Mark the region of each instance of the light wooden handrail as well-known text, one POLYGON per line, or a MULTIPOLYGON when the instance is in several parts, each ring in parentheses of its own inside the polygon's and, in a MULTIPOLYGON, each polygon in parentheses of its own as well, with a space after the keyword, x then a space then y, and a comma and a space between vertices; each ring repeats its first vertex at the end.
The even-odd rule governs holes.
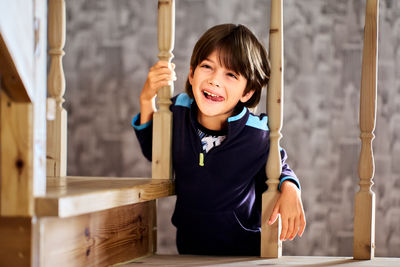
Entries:
POLYGON ((267 222, 272 213, 275 204, 280 194, 278 190, 279 179, 281 172, 281 164, 280 147, 279 142, 282 136, 280 132, 282 124, 283 112, 283 39, 282 0, 271 0, 269 49, 269 53, 271 64, 271 71, 268 89, 267 112, 269 117, 270 139, 270 149, 266 168, 268 189, 262 196, 262 210, 261 233, 261 257, 276 258, 282 256, 282 244, 279 238, 281 225, 280 218, 270 227, 267 222))
POLYGON ((65 22, 65 0, 50 0, 48 6, 48 21, 48 40, 50 49, 49 53, 51 61, 47 84, 50 97, 56 100, 55 119, 47 121, 47 176, 58 177, 66 175, 67 151, 66 142, 67 144, 67 114, 65 110, 62 106, 63 102, 65 101, 63 97, 65 92, 65 77, 62 62, 62 58, 64 54, 63 47, 64 49, 66 31, 65 22))
MULTIPOLYGON (((153 114, 153 139, 152 162, 152 178, 157 179, 172 179, 172 114, 169 108, 172 103, 170 99, 171 99, 173 92, 173 85, 161 87, 158 93, 157 98, 158 111, 153 114)), ((173 56, 172 52, 174 45, 175 13, 175 0, 158 0, 158 44, 160 52, 159 52, 158 56, 160 60, 171 62, 173 56)))
POLYGON ((360 127, 361 133, 360 137, 362 142, 361 151, 359 161, 359 180, 360 189, 355 196, 354 235, 353 253, 355 259, 370 259, 374 258, 375 239, 375 195, 371 188, 373 184, 374 168, 374 160, 372 146, 372 141, 375 137, 373 132, 375 128, 376 108, 377 82, 378 37, 379 0, 367 0, 364 33, 364 40, 361 87, 360 98, 360 127))

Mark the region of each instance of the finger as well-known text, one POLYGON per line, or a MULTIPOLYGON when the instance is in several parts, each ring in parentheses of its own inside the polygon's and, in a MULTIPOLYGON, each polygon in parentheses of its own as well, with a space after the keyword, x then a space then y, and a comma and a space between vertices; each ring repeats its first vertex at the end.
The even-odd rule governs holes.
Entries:
POLYGON ((288 221, 288 230, 284 239, 285 240, 289 239, 289 237, 293 234, 294 230, 294 220, 293 218, 289 218, 288 221))
POLYGON ((304 212, 302 215, 301 213, 300 220, 300 225, 299 236, 301 237, 303 235, 306 225, 306 221, 304 216, 304 212))
POLYGON ((299 230, 300 223, 300 219, 301 218, 297 217, 296 218, 294 221, 294 226, 293 231, 289 238, 291 240, 293 240, 297 234, 299 230))
POLYGON ((161 81, 171 81, 173 80, 173 76, 169 74, 161 74, 163 75, 154 76, 150 77, 149 80, 151 84, 154 84, 161 81))
POLYGON ((275 206, 268 222, 269 225, 271 225, 275 223, 275 222, 278 218, 279 213, 279 209, 278 206, 275 206))
POLYGON ((280 237, 281 242, 282 241, 284 241, 288 230, 288 220, 286 219, 282 219, 282 229, 280 237))

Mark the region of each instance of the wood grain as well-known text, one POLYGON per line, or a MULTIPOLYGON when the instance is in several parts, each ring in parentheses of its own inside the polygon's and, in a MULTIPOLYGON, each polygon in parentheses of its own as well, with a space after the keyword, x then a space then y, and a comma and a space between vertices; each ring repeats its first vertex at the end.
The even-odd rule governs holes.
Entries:
POLYGON ((168 180, 161 180, 145 178, 123 178, 101 177, 56 177, 47 179, 47 191, 46 196, 35 198, 35 212, 37 216, 49 216, 68 217, 107 209, 135 203, 142 202, 172 195, 174 194, 174 185, 172 181, 168 180))
POLYGON ((261 256, 271 258, 281 257, 282 253, 282 245, 279 238, 280 230, 280 218, 271 226, 267 224, 280 193, 278 190, 279 178, 281 174, 281 164, 280 147, 279 142, 282 136, 280 132, 281 131, 283 114, 283 47, 283 27, 282 4, 282 0, 271 0, 271 17, 270 22, 269 53, 271 64, 271 72, 268 87, 267 111, 269 119, 268 125, 270 130, 270 147, 266 169, 268 189, 262 196, 261 247, 261 256))
MULTIPOLYGON (((161 88, 157 95, 157 103, 159 110, 153 114, 153 139, 152 162, 152 178, 157 179, 172 179, 172 114, 168 107, 172 104, 170 99, 173 94, 173 84, 161 88)), ((175 0, 158 0, 158 42, 159 52, 158 56, 160 60, 171 62, 173 56, 172 52, 174 45, 175 17, 175 0)))
POLYGON ((8 94, 13 101, 20 102, 33 102, 35 85, 34 84, 34 52, 33 54, 34 44, 34 1, 15 0, 13 1, 0 1, 0 74, 8 94))
POLYGON ((4 91, 0 91, 0 142, 1 146, 0 159, 0 175, 1 179, 0 196, 0 214, 3 216, 28 216, 33 214, 33 206, 34 202, 33 195, 33 161, 32 104, 28 103, 17 103, 12 101, 4 91))
POLYGON ((156 206, 155 201, 149 201, 147 202, 115 208, 95 213, 67 218, 44 217, 39 219, 39 223, 41 224, 42 248, 41 266, 45 267, 80 266, 107 266, 153 253, 155 248, 153 241, 153 230, 155 226, 154 210, 156 206))
POLYGON ((13 266, 17 267, 22 266, 31 266, 31 234, 32 230, 31 225, 31 218, 15 217, 0 217, 0 266, 13 266))
POLYGON ((361 84, 360 101, 360 127, 361 133, 360 137, 362 143, 359 161, 359 179, 360 191, 355 195, 354 233, 353 254, 355 259, 371 259, 374 257, 375 245, 375 195, 371 188, 373 184, 372 180, 374 175, 374 160, 372 146, 372 142, 374 135, 376 111, 377 80, 378 36, 379 0, 367 0, 364 33, 364 41, 361 84))
POLYGON ((63 107, 65 88, 65 77, 62 62, 62 58, 64 54, 63 47, 64 49, 66 31, 65 20, 65 0, 53 0, 49 1, 48 14, 49 14, 48 21, 48 43, 50 48, 49 53, 51 61, 50 62, 50 68, 47 82, 48 90, 50 97, 54 98, 56 102, 55 120, 48 121, 47 126, 47 172, 47 176, 66 176, 67 152, 67 112, 63 107))

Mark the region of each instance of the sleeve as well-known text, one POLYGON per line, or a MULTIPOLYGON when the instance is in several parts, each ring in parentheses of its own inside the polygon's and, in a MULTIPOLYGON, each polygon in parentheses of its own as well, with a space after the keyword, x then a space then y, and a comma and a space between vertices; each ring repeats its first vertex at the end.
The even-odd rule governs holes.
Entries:
MULTIPOLYGON (((285 150, 281 148, 280 150, 281 158, 281 163, 282 167, 281 174, 279 179, 280 181, 278 187, 278 189, 280 192, 282 183, 287 180, 293 183, 301 190, 301 188, 299 180, 293 170, 291 170, 289 166, 286 162, 287 158, 287 154, 285 150)), ((269 188, 266 185, 266 181, 267 177, 266 172, 266 163, 265 163, 262 168, 256 176, 257 185, 256 185, 260 192, 262 193, 269 188)), ((269 146, 267 150, 267 156, 269 153, 269 146)))
POLYGON ((288 180, 293 183, 301 190, 300 182, 299 181, 295 173, 291 170, 289 166, 286 162, 287 158, 287 154, 285 150, 282 147, 280 150, 282 165, 282 169, 280 178, 280 182, 278 186, 278 190, 280 191, 281 190, 281 186, 284 181, 288 180))
POLYGON ((152 159, 152 136, 153 122, 152 120, 142 125, 140 125, 140 113, 133 118, 132 123, 132 127, 134 128, 136 136, 139 142, 143 154, 150 162, 152 159))

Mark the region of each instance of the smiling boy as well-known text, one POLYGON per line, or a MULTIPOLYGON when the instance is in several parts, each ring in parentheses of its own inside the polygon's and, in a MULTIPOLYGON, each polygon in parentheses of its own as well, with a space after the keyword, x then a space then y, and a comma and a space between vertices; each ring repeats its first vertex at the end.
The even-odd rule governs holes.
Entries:
MULTIPOLYGON (((191 58, 189 75, 186 85, 186 93, 175 96, 172 100, 171 110, 173 114, 173 166, 175 173, 177 199, 172 221, 177 228, 177 243, 178 251, 183 254, 232 255, 260 255, 261 195, 267 188, 265 169, 269 147, 268 117, 264 114, 257 116, 250 113, 248 109, 257 105, 260 99, 262 89, 267 85, 269 78, 269 64, 266 51, 253 34, 243 25, 224 24, 215 26, 205 32, 196 44, 191 58)), ((294 173, 285 162, 287 157, 285 150, 281 149, 282 165, 282 173, 279 186, 281 193, 268 223, 272 224, 280 213, 282 221, 281 240, 292 239, 298 234, 302 236, 305 226, 305 218, 301 198, 299 181, 294 173)), ((133 125, 144 155, 151 161, 152 116, 155 110, 154 102, 158 89, 170 83, 175 79, 174 66, 160 60, 150 70, 140 97, 141 111, 133 120, 133 125)))

